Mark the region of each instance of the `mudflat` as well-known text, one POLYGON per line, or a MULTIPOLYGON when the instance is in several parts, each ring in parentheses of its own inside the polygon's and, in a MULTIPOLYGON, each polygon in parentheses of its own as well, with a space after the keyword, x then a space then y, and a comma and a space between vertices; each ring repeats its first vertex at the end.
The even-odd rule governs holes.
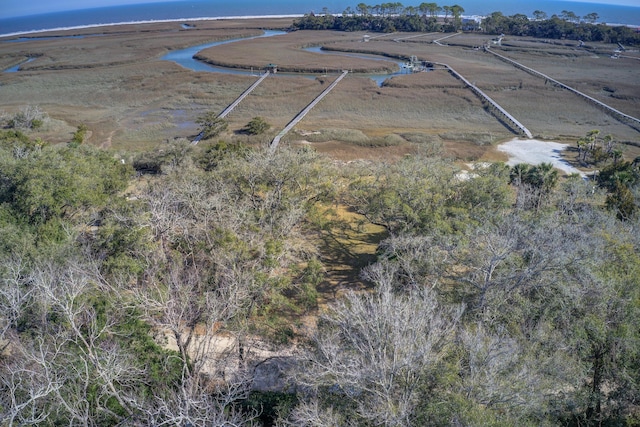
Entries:
MULTIPOLYGON (((264 145, 333 81, 343 69, 352 72, 283 139, 285 144, 307 144, 343 160, 399 156, 421 147, 441 147, 449 154, 463 160, 504 159, 504 154, 494 149, 497 143, 515 137, 515 131, 493 115, 484 102, 440 64, 447 64, 488 95, 540 139, 573 143, 594 128, 626 145, 626 156, 639 155, 640 128, 621 121, 592 103, 539 77, 533 76, 485 51, 483 46, 549 76, 631 116, 640 118, 640 54, 634 51, 614 56, 615 45, 591 44, 582 47, 571 41, 552 41, 505 37, 499 46, 491 43, 492 35, 460 34, 441 40, 446 34, 373 34, 324 31, 294 31, 275 36, 238 41, 198 51, 199 60, 228 68, 262 72, 268 64, 276 64, 279 72, 266 78, 228 117, 228 138, 264 145), (248 137, 241 130, 255 116, 261 116, 272 126, 266 136, 248 137), (417 73, 400 66, 413 56, 429 70, 417 73), (309 52, 308 47, 323 47, 309 52)), ((195 119, 208 111, 221 112, 257 79, 256 75, 191 70, 161 58, 169 52, 208 42, 257 36, 267 29, 285 30, 291 26, 292 18, 264 18, 161 23, 100 27, 30 35, 18 42, 0 38, 0 69, 22 64, 18 72, 0 72, 0 108, 8 115, 27 105, 37 105, 51 116, 42 136, 53 142, 67 142, 78 125, 85 124, 89 131, 88 144, 132 151, 148 149, 175 138, 191 138, 199 132, 195 119)))

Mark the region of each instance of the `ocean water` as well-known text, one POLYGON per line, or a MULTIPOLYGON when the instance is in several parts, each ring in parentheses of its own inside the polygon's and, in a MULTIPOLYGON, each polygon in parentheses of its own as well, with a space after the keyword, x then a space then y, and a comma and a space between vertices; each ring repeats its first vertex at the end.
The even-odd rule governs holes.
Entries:
MULTIPOLYGON (((311 12, 318 13, 341 13, 349 7, 355 10, 360 1, 330 0, 237 0, 232 2, 216 0, 184 0, 136 5, 117 6, 7 18, 3 18, 0 8, 0 35, 37 31, 52 29, 131 22, 166 20, 183 20, 201 18, 210 18, 277 15, 300 15, 311 12)), ((465 16, 485 16, 495 11, 499 11, 508 16, 519 13, 531 16, 535 10, 545 11, 549 17, 565 10, 574 12, 578 17, 594 12, 600 16, 599 22, 640 26, 640 1, 638 6, 623 6, 569 1, 535 0, 514 1, 508 0, 463 0, 455 2, 463 7, 465 16)), ((400 2, 405 6, 418 6, 422 0, 400 2)), ((368 4, 380 4, 373 2, 364 2, 368 4)), ((449 3, 437 3, 443 5, 449 3)))

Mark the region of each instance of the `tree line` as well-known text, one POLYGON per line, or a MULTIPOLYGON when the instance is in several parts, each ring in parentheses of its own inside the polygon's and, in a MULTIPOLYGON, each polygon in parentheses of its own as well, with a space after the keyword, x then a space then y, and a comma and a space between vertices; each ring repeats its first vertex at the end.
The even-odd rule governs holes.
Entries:
POLYGON ((456 31, 462 28, 462 15, 464 8, 458 5, 448 6, 439 6, 435 3, 422 3, 418 6, 403 6, 399 1, 371 6, 364 3, 358 4, 355 10, 348 8, 339 16, 330 15, 325 8, 322 14, 309 13, 294 22, 292 29, 356 31, 391 32, 398 31, 416 32, 427 31, 456 31), (438 17, 441 12, 444 12, 444 22, 439 22, 438 17))
POLYGON ((502 34, 518 36, 527 36, 552 39, 565 39, 636 45, 640 44, 640 34, 635 29, 625 26, 613 26, 597 23, 599 16, 594 12, 579 18, 574 12, 565 10, 559 15, 548 16, 544 11, 535 10, 531 18, 524 14, 506 16, 497 11, 482 19, 480 23, 461 19, 465 9, 459 5, 447 6, 440 6, 435 3, 422 3, 418 6, 404 6, 400 3, 394 2, 371 6, 364 3, 358 4, 355 9, 349 7, 340 15, 332 15, 325 9, 322 14, 309 13, 294 22, 291 29, 388 32, 400 31, 407 32, 429 32, 481 31, 488 34, 502 34))
POLYGON ((548 19, 546 13, 536 10, 534 14, 535 19, 530 19, 526 15, 518 14, 511 16, 505 16, 499 12, 494 12, 482 20, 482 31, 492 34, 503 34, 518 36, 526 36, 551 39, 564 39, 612 43, 620 43, 630 45, 640 45, 640 34, 635 29, 620 25, 614 26, 602 24, 596 24, 597 14, 593 13, 589 14, 582 19, 578 18, 573 12, 565 11, 559 16, 555 14, 548 19))
MULTIPOLYGON (((344 167, 306 147, 283 147, 270 155, 265 147, 237 143, 221 135, 195 146, 186 141, 167 142, 155 152, 115 153, 85 145, 75 134, 68 144, 51 145, 34 137, 36 130, 10 128, 0 131, 0 425, 334 426, 511 425, 536 426, 637 425, 640 382, 640 214, 640 162, 617 158, 615 142, 594 131, 577 141, 579 161, 598 163, 601 172, 595 181, 575 176, 562 177, 549 165, 483 165, 463 176, 460 167, 431 148, 393 162, 375 161, 344 167), (384 229, 373 262, 359 271, 367 292, 349 292, 319 309, 318 286, 326 279, 320 235, 341 239, 340 233, 363 226, 331 214, 340 205, 384 229), (280 368, 285 374, 277 391, 256 393, 256 370, 261 363, 256 347, 289 348, 295 341, 297 352, 289 352, 280 368), (313 331, 305 331, 297 319, 310 314, 318 319, 313 331), (157 164, 157 174, 140 177, 136 166, 157 164), (624 188, 623 204, 612 203, 617 188, 624 188)), ((349 259, 348 247, 338 255, 349 259)))

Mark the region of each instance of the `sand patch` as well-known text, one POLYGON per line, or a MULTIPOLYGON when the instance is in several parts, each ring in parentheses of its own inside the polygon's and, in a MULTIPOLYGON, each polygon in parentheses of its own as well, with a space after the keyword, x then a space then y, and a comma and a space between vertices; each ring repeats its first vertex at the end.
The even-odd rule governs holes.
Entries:
POLYGON ((577 173, 584 177, 585 173, 572 166, 561 156, 561 152, 565 150, 569 145, 551 141, 544 141, 532 139, 524 140, 515 138, 497 146, 498 150, 507 154, 509 159, 506 163, 511 166, 521 163, 526 163, 536 165, 543 163, 550 163, 556 168, 568 174, 577 173))

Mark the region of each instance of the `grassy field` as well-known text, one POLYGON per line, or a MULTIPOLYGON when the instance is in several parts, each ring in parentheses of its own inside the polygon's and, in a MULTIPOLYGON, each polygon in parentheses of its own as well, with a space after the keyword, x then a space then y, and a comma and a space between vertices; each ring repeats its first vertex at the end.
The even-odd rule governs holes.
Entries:
MULTIPOLYGON (((448 64, 491 97, 540 138, 572 140, 594 128, 600 129, 603 133, 615 135, 621 141, 638 141, 638 131, 620 123, 582 99, 514 67, 479 49, 473 49, 490 41, 490 36, 470 35, 460 35, 443 40, 449 46, 440 46, 432 43, 434 35, 408 39, 400 43, 380 38, 365 44, 347 43, 337 44, 332 47, 353 51, 357 50, 404 56, 415 55, 422 60, 448 64)), ((500 53, 561 81, 633 116, 640 116, 640 91, 636 82, 639 76, 638 61, 631 59, 615 60, 607 56, 598 56, 594 53, 576 51, 576 47, 560 46, 542 43, 529 43, 537 49, 515 49, 495 46, 491 48, 500 53), (617 100, 603 88, 610 88, 617 100), (545 49, 550 46, 554 53, 548 53, 545 49)))
MULTIPOLYGON (((364 33, 343 33, 327 31, 297 31, 281 35, 220 45, 198 53, 209 63, 259 71, 268 63, 277 63, 280 73, 267 77, 228 117, 228 132, 219 138, 265 145, 334 80, 342 69, 354 70, 285 137, 282 144, 309 146, 333 158, 339 165, 372 160, 392 161, 416 151, 443 154, 464 163, 475 161, 506 161, 506 155, 495 148, 499 143, 513 138, 516 134, 490 113, 475 94, 439 65, 429 72, 393 75, 379 85, 369 74, 398 71, 397 61, 405 61, 413 55, 426 62, 448 64, 510 112, 537 137, 571 144, 594 128, 624 144, 624 156, 630 159, 640 155, 640 133, 571 93, 524 72, 477 48, 491 41, 491 36, 468 34, 446 38, 444 47, 433 42, 444 34, 372 34, 369 42, 363 42, 364 33), (272 125, 265 135, 250 137, 241 131, 257 115, 272 125), (375 59, 349 56, 344 53, 381 55, 375 59), (302 50, 314 46, 323 46, 325 54, 302 50)), ((50 34, 61 38, 7 43, 0 40, 0 68, 5 69, 34 57, 16 73, 0 73, 0 115, 8 116, 28 105, 37 105, 50 116, 43 129, 35 135, 56 144, 70 141, 77 126, 84 124, 89 129, 87 143, 129 152, 165 147, 167 141, 179 138, 191 139, 198 133, 197 118, 207 112, 220 113, 256 80, 256 76, 192 71, 160 59, 166 52, 208 42, 257 35, 265 29, 287 29, 292 19, 204 21, 195 23, 195 28, 185 29, 178 23, 151 24, 93 28, 50 34), (63 38, 73 33, 84 38, 63 38)), ((578 50, 574 43, 507 38, 496 51, 578 89, 632 116, 640 117, 640 69, 637 58, 612 59, 608 53, 616 46, 600 45, 578 50)), ((332 223, 319 236, 323 262, 328 275, 319 288, 321 305, 347 288, 363 289, 357 272, 374 258, 377 244, 386 234, 381 228, 365 224, 360 216, 340 206, 325 218, 332 223)))
POLYGON ((216 65, 246 68, 262 68, 269 63, 276 63, 280 72, 300 72, 321 74, 325 72, 337 73, 345 69, 358 73, 391 72, 398 70, 398 66, 392 61, 385 61, 344 56, 318 53, 304 51, 306 47, 330 46, 343 42, 358 42, 362 40, 363 33, 357 33, 326 31, 298 31, 287 34, 264 38, 242 41, 236 43, 221 45, 206 49, 199 53, 199 58, 216 65))
MULTIPOLYGON (((629 145, 627 156, 636 154, 640 133, 571 93, 514 67, 477 48, 491 41, 491 37, 477 34, 453 36, 442 41, 447 47, 432 43, 444 34, 371 34, 370 42, 363 42, 364 33, 345 33, 329 31, 298 31, 272 37, 255 39, 212 47, 198 54, 209 62, 232 67, 262 69, 267 63, 277 63, 280 73, 267 79, 229 115, 229 139, 266 143, 345 69, 354 70, 285 139, 285 143, 305 143, 340 160, 400 156, 422 147, 440 147, 444 152, 463 161, 501 157, 493 150, 496 143, 513 137, 513 132, 486 110, 482 102, 458 80, 444 70, 393 76, 379 86, 367 73, 397 71, 397 62, 415 54, 420 60, 448 64, 484 91, 539 137, 573 143, 577 138, 596 128, 629 145), (264 137, 251 139, 240 131, 255 116, 262 116, 272 127, 264 137), (387 58, 370 59, 344 55, 344 51, 373 53, 387 58), (308 52, 302 48, 321 45, 328 53, 308 52), (305 72, 298 76, 282 75, 282 70, 305 72)), ((263 29, 285 29, 291 25, 291 19, 200 21, 191 29, 183 29, 178 22, 91 28, 71 32, 84 38, 62 38, 6 43, 0 41, 0 66, 6 68, 33 57, 18 73, 0 73, 0 106, 8 115, 28 104, 40 106, 52 119, 45 128, 45 137, 54 142, 68 142, 75 127, 82 123, 90 129, 89 143, 134 151, 150 148, 175 138, 192 138, 198 131, 195 119, 207 111, 220 112, 256 80, 253 76, 191 71, 159 59, 169 51, 206 42, 261 34, 263 29)), ((639 59, 627 58, 612 59, 608 53, 616 46, 597 45, 580 48, 568 41, 550 43, 539 40, 506 38, 496 51, 559 80, 635 117, 640 116, 639 59)), ((65 37, 70 32, 52 34, 65 37)))

